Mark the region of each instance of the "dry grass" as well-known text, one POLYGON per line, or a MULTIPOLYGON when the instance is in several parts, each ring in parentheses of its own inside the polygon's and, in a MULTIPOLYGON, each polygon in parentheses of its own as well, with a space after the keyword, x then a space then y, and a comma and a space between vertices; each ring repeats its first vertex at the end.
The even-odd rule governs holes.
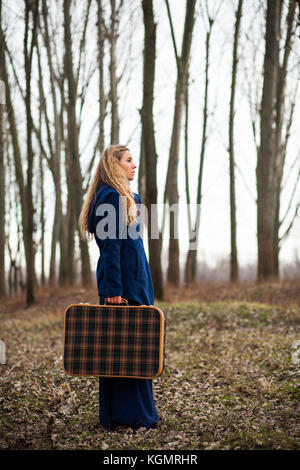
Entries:
POLYGON ((300 394, 298 365, 293 364, 291 358, 293 341, 300 338, 300 304, 299 285, 295 282, 238 286, 221 285, 195 286, 189 289, 166 287, 166 301, 155 303, 164 310, 167 320, 165 370, 159 378, 153 381, 154 395, 159 417, 158 428, 147 432, 142 429, 135 431, 130 428, 109 433, 98 424, 98 380, 93 377, 71 377, 64 374, 61 364, 63 319, 64 310, 70 303, 79 302, 98 303, 97 291, 80 289, 38 289, 37 304, 24 310, 24 295, 2 301, 0 313, 0 337, 5 340, 7 349, 7 364, 0 366, 1 378, 0 415, 0 449, 228 449, 300 449, 300 394))
POLYGON ((189 300, 204 301, 211 301, 234 300, 256 302, 283 306, 285 307, 292 306, 296 306, 300 307, 300 279, 291 281, 281 281, 249 283, 211 283, 195 284, 187 286, 180 286, 178 289, 171 286, 166 286, 166 300, 171 301, 189 300))

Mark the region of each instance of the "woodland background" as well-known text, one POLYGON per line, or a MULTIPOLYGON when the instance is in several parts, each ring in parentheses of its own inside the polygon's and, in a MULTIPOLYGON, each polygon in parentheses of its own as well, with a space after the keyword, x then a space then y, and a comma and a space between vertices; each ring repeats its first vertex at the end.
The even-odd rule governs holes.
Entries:
POLYGON ((299 389, 300 337, 299 185, 300 167, 299 136, 299 104, 300 2, 295 0, 197 0, 30 0, 0 1, 0 368, 0 449, 208 449, 300 449, 299 389), (80 302, 98 303, 95 269, 99 254, 93 245, 78 239, 78 215, 101 151, 111 142, 128 145, 138 166, 138 179, 131 184, 148 208, 154 203, 153 221, 159 219, 160 239, 151 241, 151 219, 144 236, 155 289, 155 304, 164 311, 167 322, 164 371, 152 384, 159 419, 156 430, 122 428, 111 434, 98 424, 98 378, 67 376, 62 368, 63 314, 69 304, 80 302), (161 202, 180 204, 180 220, 174 220, 158 206, 161 202), (189 235, 191 228, 199 233, 197 250, 191 250, 189 235), (181 239, 173 238, 177 223, 181 239))
POLYGON ((150 240, 151 220, 145 228, 145 240, 157 299, 164 299, 164 283, 176 286, 208 281, 260 281, 266 279, 299 278, 299 180, 300 168, 299 139, 296 131, 299 126, 299 2, 295 0, 243 1, 155 1, 121 0, 53 1, 47 0, 5 2, 0 2, 1 25, 0 38, 1 119, 0 123, 0 296, 25 291, 27 305, 34 301, 36 286, 95 285, 95 267, 99 255, 93 245, 82 241, 78 235, 78 218, 89 183, 101 152, 108 144, 121 142, 129 146, 138 165, 138 181, 134 183, 147 207, 154 205, 153 220, 159 219, 160 240, 150 240), (161 202, 168 204, 181 203, 181 220, 174 220, 168 211, 159 211, 161 202), (243 257, 252 244, 247 237, 251 231, 256 247, 248 264, 239 262, 239 247, 243 257), (208 251, 221 254, 214 267, 206 263, 208 251), (190 249, 189 233, 193 230, 200 236, 195 250, 190 249), (214 197, 220 203, 219 213, 211 203, 214 197), (180 241, 173 236, 179 224, 180 241))

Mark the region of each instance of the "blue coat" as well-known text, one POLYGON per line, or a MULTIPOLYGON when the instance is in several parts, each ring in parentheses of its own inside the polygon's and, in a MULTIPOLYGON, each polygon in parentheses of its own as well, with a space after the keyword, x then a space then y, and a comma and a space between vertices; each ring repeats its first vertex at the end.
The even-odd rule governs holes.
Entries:
MULTIPOLYGON (((89 211, 88 220, 89 231, 94 234, 96 242, 100 250, 100 254, 97 266, 97 276, 98 294, 107 297, 121 296, 128 300, 136 302, 143 305, 154 305, 154 291, 150 268, 145 252, 142 238, 140 234, 140 225, 137 220, 134 232, 138 235, 130 238, 127 225, 121 225, 122 232, 119 229, 119 211, 121 207, 121 201, 119 193, 112 187, 102 182, 101 182, 96 191, 89 211), (103 211, 102 215, 99 214, 101 204, 112 204, 116 212, 116 233, 111 237, 104 238, 102 234, 104 229, 104 222, 99 224, 103 219, 107 218, 108 213, 103 211)), ((138 194, 134 193, 136 203, 138 210, 141 199, 138 194)))

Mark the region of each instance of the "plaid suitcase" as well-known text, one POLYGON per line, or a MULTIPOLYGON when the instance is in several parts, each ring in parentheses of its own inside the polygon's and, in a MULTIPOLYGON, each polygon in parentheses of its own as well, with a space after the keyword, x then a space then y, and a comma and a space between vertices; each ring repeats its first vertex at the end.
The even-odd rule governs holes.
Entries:
POLYGON ((64 320, 63 367, 67 374, 72 375, 111 377, 120 377, 150 379, 158 377, 162 373, 164 365, 165 323, 165 315, 159 307, 142 305, 134 306, 115 304, 96 305, 79 303, 70 305, 65 309, 64 320))

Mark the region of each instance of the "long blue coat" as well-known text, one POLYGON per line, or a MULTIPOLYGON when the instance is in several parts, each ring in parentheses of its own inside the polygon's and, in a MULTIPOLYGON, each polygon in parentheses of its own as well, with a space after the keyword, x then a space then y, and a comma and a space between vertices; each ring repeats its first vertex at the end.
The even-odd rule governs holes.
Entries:
MULTIPOLYGON (((103 182, 98 188, 95 194, 89 213, 88 223, 90 232, 94 233, 95 239, 100 251, 100 255, 97 266, 97 274, 98 294, 107 297, 121 296, 139 304, 150 305, 154 305, 154 292, 152 279, 149 264, 145 252, 142 238, 140 234, 140 224, 137 223, 134 230, 136 239, 133 239, 128 231, 128 227, 121 224, 121 231, 119 231, 121 203, 118 192, 112 187, 103 182), (97 215, 98 210, 100 204, 111 204, 115 210, 116 218, 116 232, 112 234, 112 238, 104 238, 103 234, 104 230, 101 220, 108 220, 104 210, 102 215, 97 215)), ((141 198, 138 194, 134 193, 136 203, 138 209, 141 202, 141 198)))
MULTIPOLYGON (((99 298, 99 303, 103 305, 105 297, 121 296, 127 299, 130 305, 154 305, 154 292, 150 269, 146 256, 142 239, 139 232, 140 228, 139 222, 135 227, 136 238, 129 237, 128 227, 120 225, 121 233, 119 229, 119 212, 121 201, 118 193, 114 188, 102 182, 97 189, 89 213, 88 223, 90 232, 95 234, 95 239, 100 251, 100 255, 97 266, 97 279, 99 298), (103 208, 103 204, 112 204, 115 210, 116 220, 116 231, 111 238, 103 238, 101 222, 105 220, 106 212, 99 214, 103 208)), ((146 379, 122 378, 99 378, 99 421, 107 430, 114 430, 119 424, 136 428, 143 426, 147 428, 155 427, 158 420, 158 417, 153 397, 152 380, 146 379)), ((140 195, 134 193, 137 208, 141 201, 140 195)))

